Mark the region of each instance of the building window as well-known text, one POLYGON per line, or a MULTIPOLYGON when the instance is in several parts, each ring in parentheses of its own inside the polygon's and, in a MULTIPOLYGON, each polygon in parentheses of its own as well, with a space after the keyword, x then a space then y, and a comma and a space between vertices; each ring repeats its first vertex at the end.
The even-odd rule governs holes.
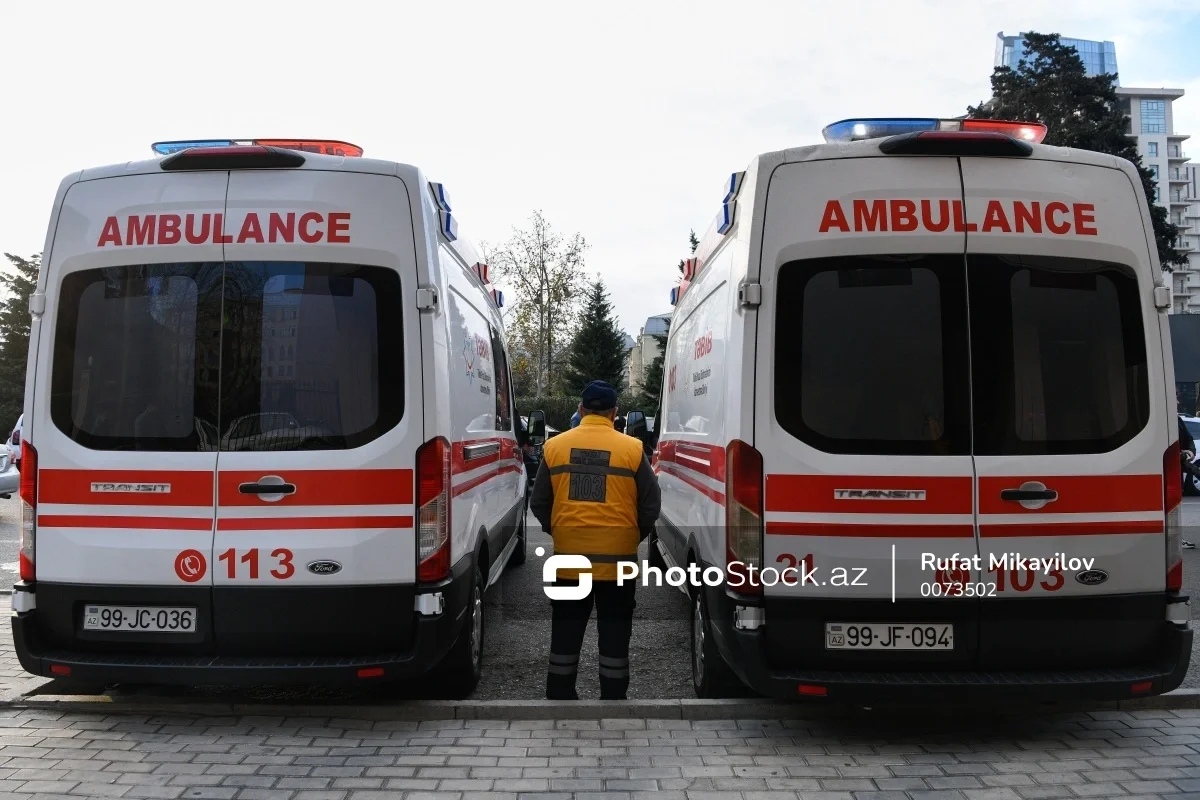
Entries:
POLYGON ((1140 104, 1141 114, 1141 133, 1145 134, 1162 133, 1167 133, 1166 126, 1166 102, 1162 100, 1151 100, 1143 99, 1140 104))
POLYGON ((1150 142, 1147 144, 1148 150, 1148 156, 1153 157, 1158 157, 1158 142, 1150 142))
POLYGON ((1153 177, 1155 181, 1158 181, 1160 176, 1159 173, 1159 169, 1158 165, 1150 165, 1148 168, 1153 177))
POLYGON ((1173 158, 1179 158, 1181 155, 1181 151, 1179 145, 1172 145, 1168 147, 1168 157, 1173 158))

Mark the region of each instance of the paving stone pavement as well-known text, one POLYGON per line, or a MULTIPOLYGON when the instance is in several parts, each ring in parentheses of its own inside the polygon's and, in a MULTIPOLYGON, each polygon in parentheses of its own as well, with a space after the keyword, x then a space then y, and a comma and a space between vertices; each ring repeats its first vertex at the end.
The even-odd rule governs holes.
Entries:
POLYGON ((407 800, 586 800, 603 797, 615 800, 1048 800, 1059 798, 1200 798, 1200 711, 1137 711, 946 719, 931 713, 922 721, 869 714, 824 721, 702 721, 664 720, 375 722, 316 718, 113 715, 10 709, 0 711, 0 797, 210 798, 320 800, 397 797, 407 800))

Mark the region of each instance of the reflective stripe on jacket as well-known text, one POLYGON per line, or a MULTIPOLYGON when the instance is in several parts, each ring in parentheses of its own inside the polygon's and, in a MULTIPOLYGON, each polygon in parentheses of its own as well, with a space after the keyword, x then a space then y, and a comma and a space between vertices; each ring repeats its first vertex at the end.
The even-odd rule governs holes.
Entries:
MULTIPOLYGON (((638 545, 652 529, 660 510, 659 487, 638 439, 617 432, 606 417, 591 414, 582 417, 579 426, 546 441, 530 501, 530 510, 553 539, 555 554, 583 554, 592 561, 592 580, 616 581, 618 560, 636 561, 638 545)), ((561 569, 557 576, 561 578, 577 578, 578 569, 561 569)))

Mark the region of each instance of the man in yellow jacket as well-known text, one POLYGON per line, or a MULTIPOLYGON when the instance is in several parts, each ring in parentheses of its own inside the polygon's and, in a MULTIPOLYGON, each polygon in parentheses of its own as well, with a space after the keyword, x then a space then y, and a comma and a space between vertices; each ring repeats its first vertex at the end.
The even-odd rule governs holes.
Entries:
MULTIPOLYGON (((577 700, 576 681, 580 651, 593 606, 597 612, 601 699, 625 699, 630 679, 628 651, 632 628, 636 580, 617 581, 619 561, 637 562, 637 547, 652 529, 661 509, 658 482, 645 456, 641 441, 616 431, 617 391, 604 381, 593 381, 584 389, 579 407, 580 425, 547 440, 528 506, 545 531, 553 537, 555 554, 585 555, 591 563, 592 592, 580 600, 552 600, 552 630, 547 683, 547 699, 577 700)), ((579 585, 579 569, 559 569, 556 586, 579 585)))

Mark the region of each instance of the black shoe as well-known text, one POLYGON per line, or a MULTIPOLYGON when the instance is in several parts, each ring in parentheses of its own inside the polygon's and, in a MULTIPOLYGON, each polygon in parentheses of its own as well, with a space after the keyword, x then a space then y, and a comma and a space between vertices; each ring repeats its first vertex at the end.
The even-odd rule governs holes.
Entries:
POLYGON ((1192 542, 1185 540, 1182 543, 1182 549, 1195 549, 1196 545, 1192 542))

